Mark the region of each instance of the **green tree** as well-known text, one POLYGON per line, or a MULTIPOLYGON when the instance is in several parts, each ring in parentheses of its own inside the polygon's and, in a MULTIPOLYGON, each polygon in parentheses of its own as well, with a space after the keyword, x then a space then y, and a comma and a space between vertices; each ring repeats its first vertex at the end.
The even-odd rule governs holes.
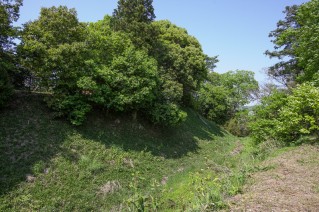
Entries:
POLYGON ((254 78, 254 73, 250 71, 240 70, 235 71, 230 71, 223 74, 219 74, 214 72, 209 73, 207 81, 204 82, 198 94, 198 106, 203 115, 216 122, 216 123, 223 124, 230 119, 235 116, 236 113, 241 110, 243 106, 254 100, 259 87, 258 88, 258 83, 254 78))
POLYGON ((13 40, 16 36, 16 30, 12 25, 15 20, 16 22, 19 17, 19 10, 21 5, 22 7, 22 0, 0 0, 0 41, 1 51, 6 51, 11 49, 13 44, 14 44, 13 40))
POLYGON ((276 58, 280 60, 279 62, 272 66, 268 68, 267 73, 271 77, 281 83, 287 86, 295 82, 296 79, 302 70, 298 67, 296 58, 293 47, 293 44, 295 40, 295 35, 291 32, 295 29, 300 27, 296 21, 296 16, 299 6, 294 5, 292 6, 287 6, 284 12, 286 15, 284 20, 280 20, 277 24, 277 29, 270 32, 269 37, 274 38, 272 41, 275 45, 274 48, 276 49, 273 51, 266 50, 265 54, 272 58, 276 58), (290 59, 283 60, 288 57, 290 59))
POLYGON ((154 9, 152 5, 153 0, 119 0, 118 7, 114 12, 111 21, 112 30, 125 32, 129 37, 138 49, 146 50, 148 54, 156 59, 158 68, 158 73, 157 84, 155 94, 155 98, 149 111, 150 118, 155 122, 171 124, 175 124, 185 119, 186 115, 180 108, 180 104, 189 105, 194 91, 198 89, 200 84, 206 77, 209 68, 213 68, 217 58, 215 57, 209 58, 204 54, 198 41, 193 37, 188 35, 187 31, 172 24, 168 21, 154 21, 155 18, 154 9))
POLYGON ((113 27, 118 30, 128 30, 129 32, 130 24, 135 22, 146 23, 151 23, 156 17, 154 13, 154 9, 152 5, 153 0, 119 0, 117 9, 115 9, 113 13, 112 24, 113 27))
POLYGON ((19 52, 21 56, 24 67, 30 70, 38 80, 38 82, 43 88, 52 92, 52 98, 48 99, 49 106, 58 111, 59 115, 67 114, 75 125, 83 121, 85 114, 90 110, 90 106, 86 101, 86 97, 77 86, 77 80, 83 76, 87 76, 92 74, 92 70, 87 61, 90 55, 87 47, 86 38, 86 25, 78 21, 76 11, 63 6, 58 7, 44 8, 41 9, 40 17, 36 20, 28 23, 24 25, 24 29, 21 36, 21 43, 19 46, 19 52))
POLYGON ((90 99, 94 102, 112 110, 119 111, 139 111, 148 115, 152 122, 167 125, 175 125, 186 119, 186 113, 180 110, 178 104, 178 96, 182 91, 180 87, 174 85, 174 82, 168 78, 160 76, 156 60, 149 56, 145 50, 137 49, 130 39, 131 36, 122 31, 112 31, 110 27, 110 17, 106 16, 104 20, 89 24, 89 34, 88 43, 90 43, 90 51, 94 53, 93 58, 95 66, 95 73, 90 83, 85 83, 85 86, 94 85, 93 87, 88 87, 85 89, 91 89, 91 94, 90 99))
POLYGON ((114 10, 111 21, 111 27, 116 31, 122 31, 130 35, 130 38, 133 42, 135 46, 141 49, 147 50, 151 51, 153 44, 156 39, 156 33, 151 25, 155 18, 154 9, 152 5, 153 0, 119 0, 117 9, 114 10))
POLYGON ((314 136, 317 140, 319 136, 319 102, 318 98, 319 94, 319 89, 310 83, 304 83, 293 89, 291 94, 287 94, 287 90, 277 91, 271 95, 263 98, 261 104, 256 107, 254 111, 255 113, 254 117, 251 121, 250 127, 252 131, 252 136, 258 143, 270 140, 285 142, 287 143, 296 142, 303 137, 314 136))
POLYGON ((209 119, 219 124, 223 124, 228 120, 231 118, 231 106, 229 97, 230 95, 230 91, 223 86, 221 85, 215 85, 211 83, 207 82, 203 84, 203 85, 199 92, 198 102, 199 102, 199 111, 209 119))
MULTIPOLYGON (((90 51, 93 52, 92 59, 95 67, 93 76, 91 78, 92 82, 94 85, 92 89, 89 87, 85 88, 86 83, 81 83, 83 89, 91 89, 92 91, 91 100, 97 103, 102 104, 109 109, 119 111, 125 111, 138 110, 148 108, 155 98, 155 89, 157 86, 157 80, 158 76, 157 69, 157 65, 156 60, 148 56, 147 52, 137 49, 133 44, 128 35, 122 32, 114 32, 109 28, 110 17, 106 16, 104 20, 89 25, 89 36, 88 40, 90 51)), ((86 76, 86 81, 89 81, 86 76)))
POLYGON ((232 106, 232 114, 234 114, 242 107, 250 102, 254 100, 256 100, 259 89, 259 86, 257 81, 255 80, 254 76, 254 72, 250 71, 242 70, 238 70, 236 71, 229 71, 223 74, 221 74, 221 82, 223 86, 230 90, 230 102, 232 106))
POLYGON ((319 21, 318 23, 319 15, 319 0, 312 0, 308 2, 303 4, 299 7, 298 12, 296 18, 299 28, 296 28, 294 33, 296 36, 296 40, 293 44, 293 46, 297 60, 298 60, 298 66, 302 68, 303 71, 297 79, 301 84, 302 82, 317 81, 319 84, 319 21))
POLYGON ((32 71, 34 75, 40 79, 41 85, 48 89, 56 91, 65 87, 71 87, 75 86, 75 80, 79 74, 87 72, 84 62, 84 55, 88 53, 85 50, 86 26, 78 21, 76 11, 73 9, 68 9, 67 7, 59 6, 60 7, 42 8, 41 10, 40 17, 36 20, 25 24, 24 27, 21 38, 21 43, 19 47, 20 52, 23 59, 22 62, 25 67, 32 71))
POLYGON ((22 0, 17 0, 13 1, 7 0, 1 0, 0 3, 0 107, 4 106, 8 99, 11 95, 13 91, 13 87, 11 83, 11 80, 9 76, 15 69, 15 55, 13 54, 14 50, 14 44, 13 40, 17 34, 17 30, 13 27, 12 23, 19 18, 19 9, 22 4, 22 0))
POLYGON ((289 87, 296 85, 296 83, 301 83, 309 81, 317 81, 319 76, 318 72, 319 58, 319 46, 318 42, 319 32, 318 28, 319 2, 318 0, 312 0, 299 6, 286 7, 285 11, 286 15, 285 19, 278 22, 276 29, 270 33, 270 37, 274 38, 273 42, 275 45, 275 51, 266 51, 266 55, 277 58, 281 61, 268 69, 268 74, 274 78, 282 82, 289 87))
POLYGON ((203 52, 200 44, 196 38, 188 34, 186 30, 177 26, 166 20, 164 21, 159 21, 153 22, 153 25, 159 33, 158 40, 158 45, 156 46, 155 55, 154 55, 158 62, 161 76, 162 76, 162 86, 166 88, 172 86, 171 90, 178 90, 182 89, 182 92, 175 93, 179 95, 173 98, 179 101, 183 100, 184 104, 188 104, 193 93, 198 89, 201 82, 203 82, 207 75, 208 71, 208 66, 213 67, 215 60, 206 56, 203 52), (206 61, 210 61, 210 65, 207 64, 206 61))
POLYGON ((277 130, 278 139, 288 142, 296 141, 303 136, 315 136, 317 140, 319 136, 319 98, 318 100, 319 93, 319 89, 308 82, 300 85, 293 89, 292 94, 287 97, 287 103, 281 108, 279 113, 277 130))
POLYGON ((269 140, 277 140, 276 128, 278 124, 278 117, 280 116, 279 112, 282 107, 287 103, 288 92, 287 90, 273 89, 270 95, 266 95, 261 98, 260 104, 256 105, 253 109, 253 114, 254 114, 249 122, 249 126, 251 133, 251 137, 256 141, 254 142, 260 143, 269 140))

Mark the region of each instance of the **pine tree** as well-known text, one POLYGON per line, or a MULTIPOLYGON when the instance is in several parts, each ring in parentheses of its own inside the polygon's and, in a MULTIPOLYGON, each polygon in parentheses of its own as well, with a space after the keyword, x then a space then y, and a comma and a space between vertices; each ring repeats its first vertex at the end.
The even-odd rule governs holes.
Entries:
POLYGON ((123 31, 129 34, 131 39, 136 47, 141 48, 146 50, 150 50, 153 42, 156 35, 152 29, 151 23, 153 22, 156 17, 154 13, 154 9, 152 5, 153 0, 119 0, 117 9, 114 10, 112 18, 111 23, 113 30, 118 31, 123 31))

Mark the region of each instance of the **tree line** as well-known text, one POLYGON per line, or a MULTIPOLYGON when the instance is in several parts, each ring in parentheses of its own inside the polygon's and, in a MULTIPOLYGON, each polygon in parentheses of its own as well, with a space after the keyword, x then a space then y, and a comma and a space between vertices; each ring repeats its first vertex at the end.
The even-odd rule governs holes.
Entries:
POLYGON ((274 50, 264 52, 271 58, 276 58, 280 61, 267 70, 268 75, 282 84, 282 87, 268 86, 260 104, 254 108, 254 115, 251 121, 250 125, 252 136, 258 143, 268 141, 274 141, 284 143, 299 143, 313 141, 317 141, 319 137, 319 43, 319 0, 312 0, 301 5, 287 6, 284 12, 286 16, 284 20, 280 20, 277 24, 277 28, 268 35, 273 38, 274 50))
POLYGON ((10 99, 14 98, 13 90, 27 87, 32 90, 48 92, 45 99, 49 107, 59 116, 67 117, 75 126, 83 123, 88 113, 96 108, 101 108, 111 111, 142 115, 155 124, 168 125, 177 125, 187 118, 186 107, 192 107, 207 118, 225 126, 231 132, 240 136, 250 135, 258 143, 269 141, 288 142, 300 142, 318 139, 319 133, 319 55, 319 19, 319 0, 312 0, 304 4, 285 7, 285 19, 278 22, 276 29, 270 32, 269 36, 273 38, 274 50, 264 52, 271 58, 276 58, 280 61, 267 69, 267 74, 283 86, 268 84, 260 89, 252 71, 241 70, 231 71, 221 74, 214 72, 218 58, 206 56, 203 51, 199 42, 184 29, 166 20, 156 20, 152 0, 119 0, 118 5, 111 16, 106 15, 103 20, 87 23, 80 22, 77 17, 77 12, 64 6, 46 8, 42 8, 38 18, 23 25, 21 29, 13 27, 13 23, 19 18, 19 10, 23 0, 0 0, 0 107, 4 107, 10 99), (259 97, 259 104, 248 110, 244 105, 259 97), (15 39, 19 39, 21 43, 15 44, 15 39))
POLYGON ((101 108, 115 112, 132 113, 135 118, 139 113, 156 124, 167 125, 176 125, 185 120, 188 114, 182 108, 191 107, 196 109, 208 118, 222 125, 232 118, 246 104, 250 101, 258 89, 258 84, 254 77, 253 72, 244 70, 230 71, 224 74, 219 74, 213 71, 218 61, 217 56, 210 57, 204 53, 198 40, 192 36, 183 28, 179 27, 167 20, 156 21, 152 0, 119 0, 118 5, 111 16, 107 15, 101 21, 86 23, 78 21, 76 10, 62 6, 46 8, 42 8, 39 17, 35 20, 25 23, 21 29, 15 29, 12 24, 19 16, 19 8, 22 4, 21 0, 1 0, 1 54, 6 55, 1 57, 0 105, 4 106, 11 95, 14 88, 18 89, 26 86, 33 90, 49 92, 45 99, 49 107, 55 111, 58 116, 68 117, 72 124, 79 125, 84 121, 88 113, 96 108, 101 108), (20 42, 17 46, 12 42, 14 38, 19 38, 20 42))

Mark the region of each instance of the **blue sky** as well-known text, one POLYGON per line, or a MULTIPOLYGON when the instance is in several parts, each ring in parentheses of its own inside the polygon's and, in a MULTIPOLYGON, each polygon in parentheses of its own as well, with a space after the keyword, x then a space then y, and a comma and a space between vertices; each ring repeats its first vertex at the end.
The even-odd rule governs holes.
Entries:
MULTIPOLYGON (((304 0, 206 0, 153 0, 153 5, 155 9, 156 20, 167 19, 179 26, 187 29, 188 33, 196 37, 200 42, 205 53, 210 56, 219 55, 220 62, 217 65, 216 71, 222 73, 231 70, 250 70, 255 72, 255 78, 261 83, 267 82, 267 77, 263 70, 276 62, 274 59, 270 60, 264 54, 265 50, 274 48, 268 37, 269 31, 276 29, 276 24, 279 20, 284 18, 283 10, 285 6, 307 2, 304 0)), ((46 7, 64 5, 77 10, 79 20, 84 22, 101 20, 105 14, 111 15, 117 4, 117 0, 30 0, 24 0, 24 5, 21 9, 21 13, 18 25, 37 18, 41 7, 46 7)))

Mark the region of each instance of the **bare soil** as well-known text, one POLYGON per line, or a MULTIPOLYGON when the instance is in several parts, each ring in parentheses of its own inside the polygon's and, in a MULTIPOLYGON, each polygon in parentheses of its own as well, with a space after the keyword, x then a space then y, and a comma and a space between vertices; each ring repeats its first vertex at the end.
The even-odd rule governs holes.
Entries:
POLYGON ((278 156, 264 161, 261 166, 263 169, 252 174, 250 183, 245 187, 243 193, 229 199, 230 211, 276 211, 280 212, 287 211, 319 211, 319 148, 315 146, 305 145, 283 153, 278 156))

